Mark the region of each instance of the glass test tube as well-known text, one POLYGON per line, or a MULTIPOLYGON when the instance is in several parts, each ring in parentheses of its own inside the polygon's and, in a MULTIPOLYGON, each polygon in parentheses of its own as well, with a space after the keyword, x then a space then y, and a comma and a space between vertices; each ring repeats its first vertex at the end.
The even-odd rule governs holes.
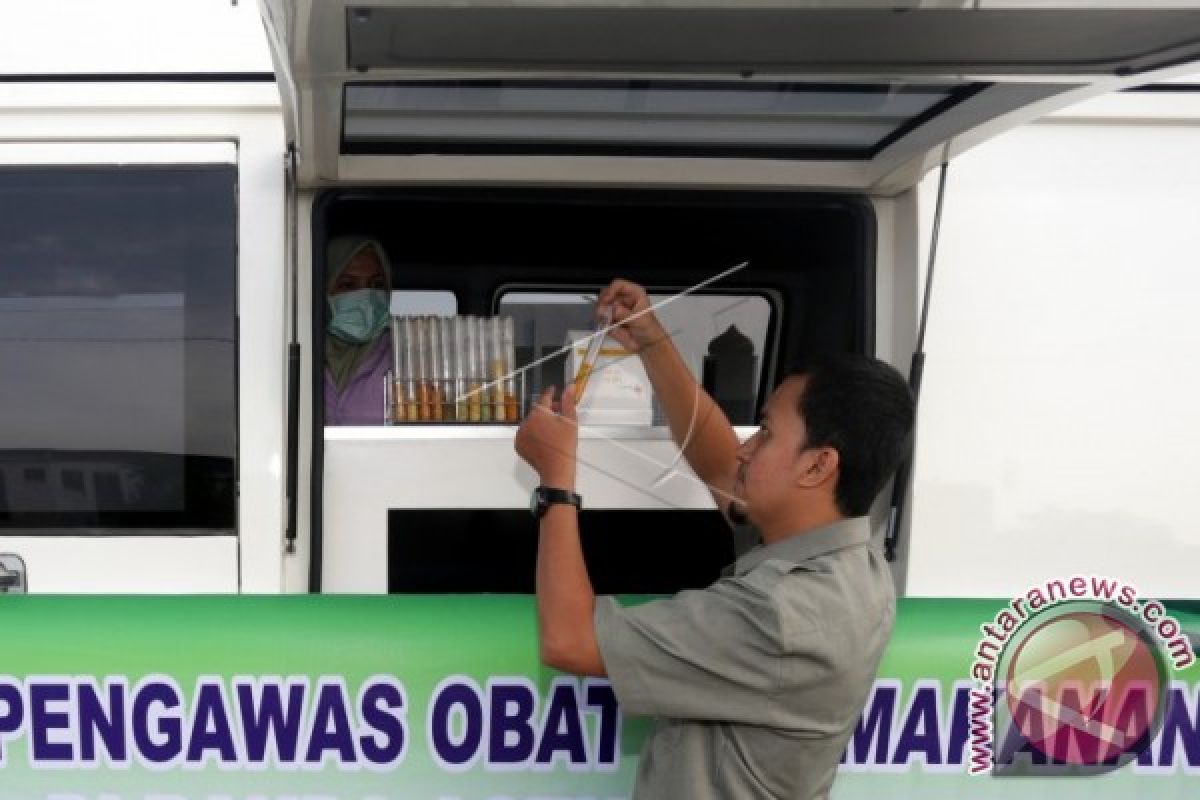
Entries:
POLYGON ((428 381, 429 370, 427 325, 423 317, 415 317, 414 324, 416 339, 414 347, 417 363, 415 373, 417 417, 418 421, 426 422, 430 420, 428 381))
POLYGON ((446 421, 456 421, 454 370, 453 318, 448 317, 437 319, 440 335, 439 361, 440 393, 442 405, 441 420, 446 421))
POLYGON ((441 346, 441 333, 440 322, 438 318, 431 316, 426 318, 428 328, 429 364, 429 371, 428 375, 430 408, 429 419, 433 421, 442 421, 443 417, 442 396, 442 382, 445 375, 442 371, 441 346))
POLYGON ((472 316, 471 321, 474 332, 474 372, 473 381, 477 388, 479 407, 479 422, 490 422, 492 418, 489 391, 487 384, 487 327, 485 318, 478 316, 472 316))
POLYGON ((390 332, 392 343, 392 369, 388 374, 385 389, 385 419, 388 424, 404 423, 406 414, 401 389, 401 366, 403 358, 403 348, 401 322, 400 318, 393 316, 391 320, 391 327, 390 332))
POLYGON ((411 423, 418 419, 416 388, 416 341, 415 326, 413 318, 405 315, 402 319, 403 343, 403 357, 401 362, 402 376, 398 382, 401 386, 402 400, 405 409, 404 420, 411 423))
POLYGON ((426 316, 420 317, 422 328, 422 352, 424 399, 423 421, 434 421, 434 406, 440 407, 437 401, 435 390, 435 375, 436 365, 433 357, 433 340, 431 318, 426 316))
POLYGON ((488 379, 491 385, 489 394, 492 402, 492 417, 494 421, 501 422, 507 421, 507 417, 504 393, 505 374, 504 369, 502 327, 501 319, 497 316, 493 316, 487 320, 488 334, 488 379))
POLYGON ((467 336, 466 341, 468 396, 468 417, 471 422, 482 422, 483 409, 479 376, 479 348, 478 344, 479 334, 478 318, 468 315, 465 320, 465 325, 467 336))
POLYGON ((462 422, 469 421, 470 417, 469 411, 466 345, 467 339, 467 329, 465 317, 461 316, 453 317, 454 367, 456 414, 457 421, 462 422))
POLYGON ((518 405, 516 386, 514 319, 511 317, 504 317, 502 322, 503 334, 503 346, 502 351, 504 376, 504 402, 506 414, 506 420, 511 423, 520 422, 520 411, 518 405))

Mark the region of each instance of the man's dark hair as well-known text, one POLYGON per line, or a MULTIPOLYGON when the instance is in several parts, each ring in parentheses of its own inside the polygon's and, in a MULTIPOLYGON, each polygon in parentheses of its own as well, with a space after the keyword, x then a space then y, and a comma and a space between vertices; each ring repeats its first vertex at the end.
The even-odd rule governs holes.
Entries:
POLYGON ((913 397, 906 382, 897 370, 878 359, 857 355, 835 355, 816 358, 791 369, 791 376, 802 376, 807 379, 797 408, 807 428, 806 447, 832 447, 839 453, 839 475, 834 497, 840 512, 847 517, 867 514, 874 499, 912 449, 915 409, 913 397))

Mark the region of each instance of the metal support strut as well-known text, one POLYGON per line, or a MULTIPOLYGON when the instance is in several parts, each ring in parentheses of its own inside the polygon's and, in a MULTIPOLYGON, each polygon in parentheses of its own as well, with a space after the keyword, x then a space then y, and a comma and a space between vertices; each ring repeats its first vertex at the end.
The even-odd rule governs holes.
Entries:
MULTIPOLYGON (((910 366, 909 385, 916 406, 919 401, 925 358, 924 345, 931 299, 937 248, 939 239, 948 166, 947 162, 943 161, 940 168, 934 219, 924 284, 924 291, 916 343, 910 366)), ((900 532, 907 501, 915 450, 900 465, 895 476, 887 531, 884 542, 885 556, 889 562, 895 561, 900 532)), ((914 419, 914 442, 915 438, 915 423, 914 419)))

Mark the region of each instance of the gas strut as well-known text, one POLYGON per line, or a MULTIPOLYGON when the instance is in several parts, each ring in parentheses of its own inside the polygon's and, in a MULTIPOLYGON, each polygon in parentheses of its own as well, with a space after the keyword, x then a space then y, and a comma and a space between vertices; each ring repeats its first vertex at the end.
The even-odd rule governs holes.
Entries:
MULTIPOLYGON (((914 412, 919 401, 925 357, 924 344, 932 291, 935 263, 940 231, 948 163, 943 161, 940 168, 934 219, 924 286, 924 293, 917 339, 910 366, 909 384, 914 400, 914 412)), ((915 452, 915 445, 909 455, 899 466, 894 481, 888 525, 884 543, 885 555, 889 562, 895 561, 898 542, 908 495, 915 452)), ((915 444, 915 415, 913 440, 915 444)))
POLYGON ((291 555, 296 553, 299 451, 298 431, 301 351, 298 339, 297 311, 298 269, 296 214, 296 150, 294 144, 289 143, 285 158, 286 190, 285 194, 287 238, 285 242, 289 289, 290 334, 287 349, 286 400, 286 475, 285 479, 286 515, 284 539, 285 543, 285 553, 291 555))

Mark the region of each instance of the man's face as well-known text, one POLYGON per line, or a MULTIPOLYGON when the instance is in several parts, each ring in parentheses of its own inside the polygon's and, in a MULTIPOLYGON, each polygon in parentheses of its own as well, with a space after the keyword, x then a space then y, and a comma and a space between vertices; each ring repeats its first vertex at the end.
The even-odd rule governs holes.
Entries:
POLYGON ((351 260, 342 271, 330 290, 329 294, 334 295, 346 292, 369 288, 374 289, 386 289, 387 285, 382 263, 372 247, 363 247, 351 260))
POLYGON ((795 490, 808 459, 802 450, 806 441, 806 427, 797 410, 805 382, 804 377, 791 377, 775 390, 764 407, 759 431, 738 448, 739 463, 733 493, 738 499, 733 516, 742 515, 757 523, 779 516, 779 510, 797 501, 795 490))

